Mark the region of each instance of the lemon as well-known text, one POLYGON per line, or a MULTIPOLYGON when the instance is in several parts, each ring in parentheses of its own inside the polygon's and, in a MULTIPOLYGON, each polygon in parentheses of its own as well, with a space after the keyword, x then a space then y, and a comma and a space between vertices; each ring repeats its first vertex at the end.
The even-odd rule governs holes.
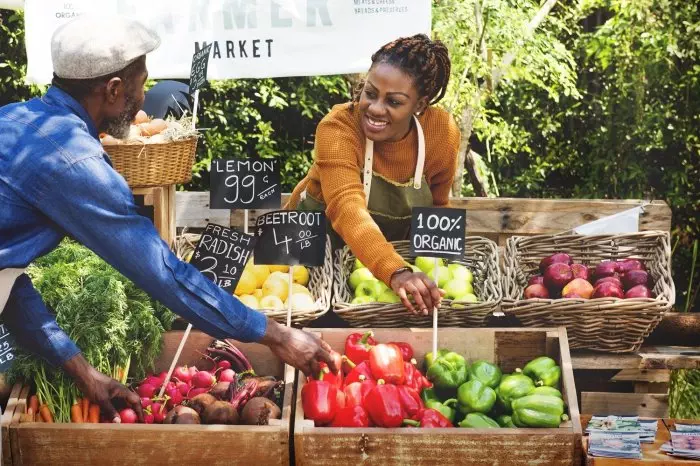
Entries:
POLYGON ((312 297, 306 294, 298 293, 291 296, 291 304, 292 310, 315 310, 316 306, 314 301, 312 297))
POLYGON ((271 265, 269 266, 270 272, 278 272, 287 273, 289 270, 289 266, 283 265, 271 265))
POLYGON ((309 281, 309 273, 308 269, 304 266, 298 265, 293 268, 293 279, 294 283, 303 285, 307 285, 309 281))
POLYGON ((282 301, 286 300, 289 293, 288 275, 277 272, 270 275, 265 281, 262 288, 262 293, 264 297, 272 296, 276 296, 282 301))
POLYGON ((239 295, 239 300, 245 305, 253 309, 257 309, 259 308, 259 304, 258 299, 254 296, 249 294, 245 294, 240 296, 239 295))
POLYGON ((188 262, 192 262, 191 261, 194 251, 192 251, 188 253, 185 258, 185 262, 190 263, 188 262))
POLYGON ((256 299, 261 300, 263 296, 263 292, 261 288, 257 288, 253 293, 253 295, 256 299))
POLYGON ((249 270, 244 270, 241 275, 240 279, 234 292, 238 296, 248 294, 252 294, 257 287, 256 279, 254 274, 249 270))
POLYGON ((312 296, 311 292, 309 291, 307 287, 304 286, 297 283, 294 283, 292 287, 292 295, 301 293, 302 294, 306 294, 310 296, 312 296))
POLYGON ((253 265, 250 270, 254 275, 256 279, 256 287, 261 288, 267 278, 270 274, 269 267, 265 265, 253 265))
POLYGON ((269 309, 277 311, 285 309, 284 304, 281 299, 277 296, 273 295, 267 295, 269 296, 264 296, 261 300, 259 304, 261 309, 269 309))

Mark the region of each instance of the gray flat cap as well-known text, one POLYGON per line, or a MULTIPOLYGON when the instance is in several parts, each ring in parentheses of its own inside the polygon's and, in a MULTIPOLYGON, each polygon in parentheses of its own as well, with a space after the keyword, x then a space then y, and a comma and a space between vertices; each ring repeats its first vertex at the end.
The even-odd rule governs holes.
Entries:
POLYGON ((109 16, 90 14, 85 14, 59 27, 52 36, 51 49, 53 68, 56 75, 66 79, 89 79, 111 74, 123 69, 139 57, 152 51, 160 45, 160 39, 156 33, 139 22, 122 16, 114 15, 109 16))

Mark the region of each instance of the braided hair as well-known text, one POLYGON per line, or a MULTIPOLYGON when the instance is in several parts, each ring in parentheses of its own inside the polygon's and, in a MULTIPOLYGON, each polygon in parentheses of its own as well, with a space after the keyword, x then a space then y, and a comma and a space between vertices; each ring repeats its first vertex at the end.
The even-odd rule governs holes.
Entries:
MULTIPOLYGON (((439 102, 446 93, 450 75, 451 65, 447 48, 440 40, 431 40, 426 34, 418 34, 413 36, 399 38, 385 45, 372 55, 372 67, 380 63, 385 63, 396 66, 413 78, 420 97, 427 97, 429 106, 439 102)), ((364 86, 364 81, 355 90, 353 98, 354 103, 359 101, 360 95, 364 86)))

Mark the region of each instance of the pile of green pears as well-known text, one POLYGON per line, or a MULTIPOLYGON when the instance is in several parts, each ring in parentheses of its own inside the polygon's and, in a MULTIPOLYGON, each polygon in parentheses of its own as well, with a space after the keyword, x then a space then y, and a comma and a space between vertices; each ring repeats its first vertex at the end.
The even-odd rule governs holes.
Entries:
MULTIPOLYGON (((393 304, 401 302, 399 297, 385 284, 377 279, 373 275, 359 260, 355 259, 353 270, 349 278, 348 283, 354 294, 351 304, 356 305, 372 303, 382 303, 393 304)), ((437 281, 438 287, 445 291, 445 298, 456 301, 474 303, 478 301, 473 289, 473 273, 463 265, 455 263, 446 264, 443 259, 438 259, 437 281)), ((424 273, 434 280, 436 260, 432 258, 419 256, 411 267, 415 271, 424 273)))

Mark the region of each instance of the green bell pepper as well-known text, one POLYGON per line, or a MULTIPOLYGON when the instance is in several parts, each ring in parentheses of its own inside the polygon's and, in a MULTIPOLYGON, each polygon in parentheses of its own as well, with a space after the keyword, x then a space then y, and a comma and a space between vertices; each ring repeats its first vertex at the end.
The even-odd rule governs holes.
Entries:
POLYGON ((513 413, 512 418, 514 425, 521 427, 539 427, 554 428, 559 427, 560 423, 568 418, 564 413, 565 408, 563 400, 555 396, 543 395, 527 395, 512 402, 513 413))
POLYGON ((457 399, 452 398, 443 402, 436 400, 429 400, 423 404, 425 404, 425 408, 429 409, 433 409, 439 412, 448 419, 454 424, 456 417, 457 410, 453 406, 457 405, 457 399))
MULTIPOLYGON (((434 357, 432 352, 427 352, 424 358, 425 366, 425 370, 427 371, 433 363, 435 358, 434 357)), ((451 352, 447 349, 439 349, 437 353, 438 357, 439 358, 451 352)))
POLYGON ((457 353, 448 351, 442 353, 438 351, 439 356, 433 360, 430 352, 426 356, 426 363, 430 362, 426 375, 428 379, 432 382, 438 390, 442 389, 454 390, 468 380, 468 369, 466 361, 463 356, 457 353))
POLYGON ((557 389, 553 387, 545 386, 537 386, 533 391, 528 394, 531 395, 546 395, 558 397, 563 399, 562 393, 557 389))
POLYGON ((470 380, 477 379, 491 388, 494 389, 499 385, 502 375, 502 373, 499 367, 486 361, 480 360, 472 364, 469 370, 470 380))
POLYGON ((514 428, 516 427, 512 420, 511 416, 503 414, 496 417, 496 419, 495 419, 500 426, 500 427, 507 428, 514 428))
POLYGON ((492 409, 496 401, 497 396, 494 390, 479 380, 475 379, 467 382, 459 386, 457 394, 457 398, 459 403, 459 410, 464 414, 475 412, 486 413, 492 409))
POLYGON ((512 410, 511 402, 514 400, 527 395, 535 388, 533 381, 528 376, 518 373, 504 376, 498 388, 497 393, 498 401, 506 412, 511 414, 512 410))
POLYGON ((440 398, 433 387, 429 388, 425 388, 421 391, 420 396, 424 404, 431 400, 441 401, 440 398))
POLYGON ((458 424, 460 427, 471 428, 500 428, 499 424, 494 420, 486 415, 482 413, 470 413, 458 424))
POLYGON ((561 370, 556 361, 551 358, 546 356, 542 356, 530 361, 523 369, 523 373, 533 379, 538 386, 558 387, 561 376, 561 370))

